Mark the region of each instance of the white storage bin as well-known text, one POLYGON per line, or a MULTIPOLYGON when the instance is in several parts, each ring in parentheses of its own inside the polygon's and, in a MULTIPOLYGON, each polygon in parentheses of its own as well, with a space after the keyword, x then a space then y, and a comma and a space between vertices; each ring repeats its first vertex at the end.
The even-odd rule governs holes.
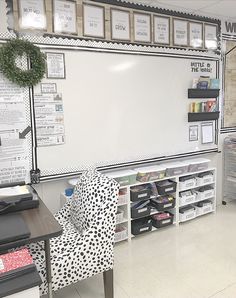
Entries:
POLYGON ((179 189, 180 191, 186 189, 194 188, 197 184, 196 178, 191 176, 187 176, 185 177, 181 177, 180 180, 179 185, 179 189))
POLYGON ((196 210, 194 208, 190 208, 192 209, 187 210, 182 213, 179 214, 179 218, 180 222, 184 222, 195 218, 196 216, 196 210))
POLYGON ((127 188, 123 188, 119 190, 118 202, 118 206, 124 205, 128 203, 128 192, 127 188))
POLYGON ((123 221, 124 217, 124 211, 122 209, 118 208, 116 215, 116 224, 117 224, 123 221))
POLYGON ((196 199, 196 193, 194 193, 190 191, 184 191, 186 192, 181 192, 180 194, 179 201, 179 205, 180 207, 190 204, 194 203, 196 199))
POLYGON ((189 172, 195 172, 205 170, 208 168, 210 161, 209 159, 202 158, 198 158, 196 159, 188 160, 189 164, 189 172))
POLYGON ((162 167, 166 167, 166 176, 176 176, 184 174, 188 172, 189 163, 185 162, 173 162, 171 163, 161 164, 162 167))
POLYGON ((116 227, 115 236, 115 242, 117 242, 127 239, 128 234, 127 231, 127 227, 123 226, 124 225, 120 225, 116 227))
POLYGON ((213 211, 213 204, 211 203, 209 203, 207 204, 202 207, 200 207, 196 206, 196 215, 199 216, 209 213, 213 211))
POLYGON ((213 173, 203 173, 201 174, 196 177, 197 181, 197 186, 200 186, 206 184, 214 183, 214 177, 213 173))
POLYGON ((204 191, 200 191, 200 188, 198 192, 197 199, 198 201, 203 200, 209 199, 214 197, 215 193, 215 192, 214 188, 210 188, 206 189, 204 191))
POLYGON ((127 204, 128 200, 128 194, 124 195, 119 195, 118 198, 118 206, 124 205, 127 204))

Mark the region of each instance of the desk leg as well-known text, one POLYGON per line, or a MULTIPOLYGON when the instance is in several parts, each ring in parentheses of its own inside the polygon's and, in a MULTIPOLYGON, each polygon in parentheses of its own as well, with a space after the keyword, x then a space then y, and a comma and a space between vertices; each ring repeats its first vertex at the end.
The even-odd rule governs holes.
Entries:
POLYGON ((49 239, 44 241, 45 249, 46 266, 47 281, 48 285, 48 297, 51 298, 53 297, 52 287, 52 283, 51 268, 50 251, 50 241, 49 239))

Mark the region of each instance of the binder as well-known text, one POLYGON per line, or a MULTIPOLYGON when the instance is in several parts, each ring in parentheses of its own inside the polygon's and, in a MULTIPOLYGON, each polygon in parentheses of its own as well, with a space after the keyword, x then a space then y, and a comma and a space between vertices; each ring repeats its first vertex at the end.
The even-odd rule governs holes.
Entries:
POLYGON ((0 218, 0 245, 19 240, 29 238, 30 236, 30 231, 23 218, 20 214, 9 214, 5 215, 1 215, 0 218))
POLYGON ((12 212, 20 211, 37 207, 39 206, 39 200, 37 192, 30 186, 28 185, 22 185, 22 183, 18 184, 20 185, 11 184, 7 185, 0 185, 0 215, 12 212))

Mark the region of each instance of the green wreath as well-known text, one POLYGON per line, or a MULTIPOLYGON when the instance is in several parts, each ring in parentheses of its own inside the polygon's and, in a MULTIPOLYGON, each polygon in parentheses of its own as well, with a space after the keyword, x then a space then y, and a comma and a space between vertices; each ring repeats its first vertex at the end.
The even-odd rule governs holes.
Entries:
POLYGON ((42 79, 45 73, 46 69, 45 56, 40 50, 40 49, 28 41, 17 39, 13 39, 4 44, 0 49, 0 69, 7 78, 11 81, 22 87, 34 86, 39 83, 42 79), (21 57, 25 54, 29 61, 30 69, 28 70, 23 70, 17 66, 16 61, 16 57, 21 57))

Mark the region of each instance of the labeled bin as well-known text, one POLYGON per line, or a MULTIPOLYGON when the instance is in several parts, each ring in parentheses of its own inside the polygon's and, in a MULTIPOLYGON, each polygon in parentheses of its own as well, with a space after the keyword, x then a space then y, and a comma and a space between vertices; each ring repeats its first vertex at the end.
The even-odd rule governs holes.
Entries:
POLYGON ((195 158, 197 159, 193 159, 188 161, 189 163, 189 172, 195 172, 200 171, 207 170, 207 169, 209 165, 210 161, 209 159, 201 158, 195 158))
POLYGON ((151 203, 154 208, 158 211, 165 211, 165 210, 174 208, 176 203, 176 199, 174 197, 170 197, 166 196, 167 197, 160 197, 152 199, 151 198, 151 203))
POLYGON ((183 191, 185 192, 181 192, 179 198, 179 205, 180 207, 183 206, 194 203, 196 200, 196 193, 192 191, 183 191))
POLYGON ((197 176, 196 180, 197 178, 197 185, 200 186, 206 184, 214 183, 214 176, 212 172, 204 172, 206 173, 201 173, 197 176))
POLYGON ((137 178, 136 179, 141 182, 155 181, 156 180, 165 178, 166 168, 159 165, 154 165, 152 166, 137 168, 134 170, 138 172, 137 174, 137 178))
POLYGON ((166 180, 162 181, 156 182, 156 185, 159 195, 164 195, 176 192, 176 187, 177 183, 175 181, 169 180, 166 180))
POLYGON ((173 224, 174 216, 172 213, 167 212, 168 216, 167 216, 163 218, 162 218, 161 214, 159 214, 152 216, 152 223, 153 227, 158 228, 162 228, 173 224))
POLYGON ((179 187, 180 191, 186 189, 194 188, 197 184, 197 180, 196 180, 195 176, 184 176, 186 177, 181 177, 179 180, 179 187))
POLYGON ((189 164, 190 163, 184 162, 171 162, 173 163, 160 164, 164 167, 166 167, 166 176, 178 176, 184 174, 188 172, 189 164))
POLYGON ((149 216, 151 212, 151 206, 146 206, 141 208, 131 207, 131 218, 135 219, 137 218, 146 217, 144 216, 149 216))
POLYGON ((215 189, 211 186, 205 186, 200 188, 199 187, 198 192, 197 199, 198 201, 203 200, 209 199, 214 197, 215 193, 215 189))
POLYGON ((213 211, 213 203, 209 200, 205 200, 207 201, 200 202, 197 204, 196 209, 196 215, 199 216, 209 213, 213 211))
POLYGON ((151 194, 151 190, 149 185, 143 185, 141 186, 135 186, 130 188, 130 197, 133 202, 141 200, 145 200, 149 199, 151 194))
POLYGON ((107 172, 106 175, 113 178, 115 180, 120 184, 120 188, 121 187, 134 184, 136 183, 136 178, 137 172, 133 170, 120 170, 122 171, 112 172, 107 172))
POLYGON ((197 208, 193 206, 190 206, 182 208, 179 210, 179 218, 180 222, 184 222, 195 218, 196 216, 196 209, 194 208, 197 208))
POLYGON ((152 222, 150 218, 144 218, 140 219, 139 219, 132 221, 131 226, 131 232, 133 235, 137 235, 142 234, 148 232, 152 230, 152 222))

